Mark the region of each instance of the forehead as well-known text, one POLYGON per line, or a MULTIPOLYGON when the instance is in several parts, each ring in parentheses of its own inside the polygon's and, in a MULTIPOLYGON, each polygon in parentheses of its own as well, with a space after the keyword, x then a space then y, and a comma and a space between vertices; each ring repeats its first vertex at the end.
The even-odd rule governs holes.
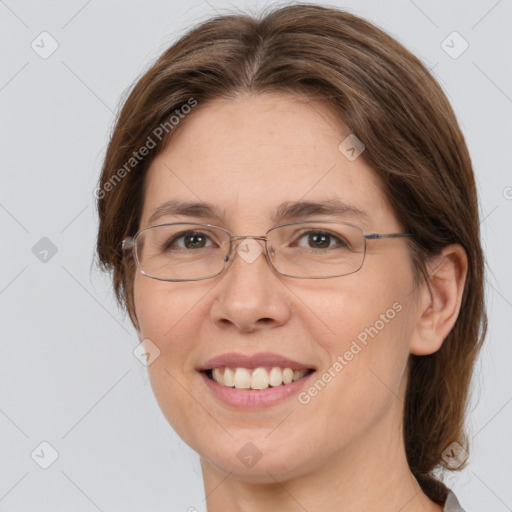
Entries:
POLYGON ((351 161, 338 146, 351 133, 328 105, 322 102, 307 102, 290 94, 274 93, 262 95, 248 95, 235 98, 214 100, 197 106, 191 114, 181 122, 167 147, 154 159, 147 173, 141 227, 147 225, 149 218, 160 205, 170 200, 204 202, 216 205, 225 212, 225 224, 234 230, 250 221, 254 227, 269 228, 269 222, 278 207, 284 202, 340 200, 367 212, 370 218, 367 227, 375 226, 394 219, 376 174, 361 157, 351 161))

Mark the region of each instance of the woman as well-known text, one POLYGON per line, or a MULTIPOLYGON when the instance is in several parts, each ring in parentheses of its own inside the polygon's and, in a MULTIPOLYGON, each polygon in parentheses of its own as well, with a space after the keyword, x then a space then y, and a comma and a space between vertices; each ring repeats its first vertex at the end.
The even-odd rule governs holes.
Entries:
POLYGON ((208 510, 305 510, 462 511, 454 495, 442 482, 439 471, 463 468, 469 449, 464 429, 464 417, 473 366, 485 334, 486 319, 483 295, 483 264, 475 184, 469 154, 451 106, 436 81, 409 51, 369 22, 338 9, 311 5, 295 5, 273 10, 260 20, 244 15, 221 16, 198 25, 167 50, 136 84, 122 108, 109 145, 97 191, 100 224, 96 249, 103 268, 111 271, 118 300, 126 307, 142 345, 154 394, 171 427, 200 455, 208 510))

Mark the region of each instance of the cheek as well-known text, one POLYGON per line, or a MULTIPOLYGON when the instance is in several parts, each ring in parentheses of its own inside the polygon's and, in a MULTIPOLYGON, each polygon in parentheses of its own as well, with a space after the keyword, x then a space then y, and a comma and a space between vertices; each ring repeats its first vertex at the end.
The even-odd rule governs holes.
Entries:
POLYGON ((208 312, 208 287, 197 283, 174 283, 151 280, 142 276, 134 281, 134 303, 140 330, 141 340, 148 339, 158 347, 160 354, 147 368, 154 395, 164 415, 169 423, 187 443, 193 444, 192 434, 198 429, 200 424, 205 421, 204 412, 193 395, 195 385, 192 380, 194 373, 191 361, 199 346, 199 330, 208 312))
POLYGON ((344 426, 339 432, 345 432, 356 424, 362 425, 370 423, 394 405, 400 406, 401 402, 398 396, 404 391, 401 387, 404 380, 409 353, 409 340, 412 333, 414 305, 411 299, 412 274, 397 270, 390 265, 386 273, 368 265, 366 272, 368 279, 359 279, 363 274, 343 277, 336 285, 327 289, 315 306, 323 322, 329 329, 329 334, 322 337, 321 345, 326 354, 326 369, 317 377, 323 381, 308 390, 303 398, 320 414, 335 415, 344 426), (369 273, 386 278, 370 279, 369 273))
MULTIPOLYGON (((201 295, 197 287, 190 283, 176 283, 160 281, 140 276, 135 279, 134 288, 134 303, 141 334, 145 338, 149 338, 164 352, 169 351, 171 339, 173 351, 178 350, 186 343, 181 332, 189 314, 195 315, 195 309, 201 307, 201 295)), ((205 291, 203 287, 203 296, 205 291)))

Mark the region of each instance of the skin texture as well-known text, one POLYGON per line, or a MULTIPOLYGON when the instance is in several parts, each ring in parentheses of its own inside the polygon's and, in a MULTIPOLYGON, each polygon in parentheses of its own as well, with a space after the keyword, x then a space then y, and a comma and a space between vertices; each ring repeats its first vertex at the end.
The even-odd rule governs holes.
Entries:
MULTIPOLYGON (((455 322, 459 309, 468 261, 461 246, 450 246, 431 264, 432 286, 414 287, 412 264, 406 239, 368 241, 366 259, 361 271, 346 276, 320 280, 295 279, 275 273, 262 255, 249 264, 236 254, 230 269, 216 278, 193 282, 162 282, 136 273, 133 291, 139 339, 150 339, 162 353, 148 369, 153 391, 166 418, 182 439, 200 454, 209 511, 260 511, 269 509, 289 511, 438 511, 442 509, 423 494, 407 465, 402 434, 403 398, 405 394, 408 354, 429 354, 438 350, 455 322), (295 396, 260 411, 241 411, 219 402, 208 389, 196 369, 211 357, 230 352, 274 352, 317 368, 317 376, 325 372, 366 327, 373 325, 397 301, 403 308, 307 405, 300 404, 295 396), (250 468, 241 463, 236 454, 249 441, 261 452, 261 459, 250 468)), ((361 226, 365 233, 402 232, 402 228, 387 202, 375 174, 361 157, 351 162, 337 148, 349 132, 323 103, 304 101, 292 95, 277 93, 261 95, 243 95, 231 100, 214 100, 199 106, 180 125, 168 147, 153 162, 147 175, 143 210, 139 229, 148 226, 148 219, 157 206, 171 198, 212 203, 225 210, 225 219, 201 219, 168 215, 157 222, 207 222, 225 227, 235 235, 262 235, 273 226, 269 216, 283 201, 341 199, 369 213, 369 223, 353 217, 340 219, 361 226)))

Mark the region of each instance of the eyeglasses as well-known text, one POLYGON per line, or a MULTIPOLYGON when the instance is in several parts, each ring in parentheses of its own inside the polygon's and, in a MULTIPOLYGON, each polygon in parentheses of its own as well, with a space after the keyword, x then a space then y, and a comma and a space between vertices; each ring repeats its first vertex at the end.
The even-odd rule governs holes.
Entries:
POLYGON ((238 244, 240 240, 252 239, 264 241, 267 260, 280 275, 297 278, 319 279, 343 276, 354 273, 361 269, 365 258, 367 240, 409 237, 414 235, 406 233, 365 234, 360 227, 347 223, 320 220, 294 222, 273 227, 263 236, 233 236, 224 228, 208 224, 188 223, 172 223, 147 227, 139 231, 132 237, 126 237, 122 242, 123 251, 132 249, 139 271, 147 277, 165 281, 192 281, 212 278, 223 272, 233 259, 235 249, 246 261, 251 262, 263 252, 260 242, 238 244))

